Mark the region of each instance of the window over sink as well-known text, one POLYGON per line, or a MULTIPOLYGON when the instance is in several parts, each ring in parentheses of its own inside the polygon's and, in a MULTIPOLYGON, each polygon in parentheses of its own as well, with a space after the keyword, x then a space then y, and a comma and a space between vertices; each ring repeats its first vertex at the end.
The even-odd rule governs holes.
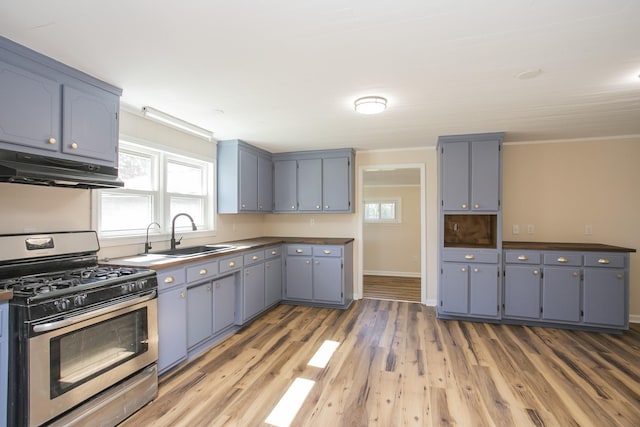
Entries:
MULTIPOLYGON (((151 144, 121 140, 119 146, 119 176, 125 183, 124 188, 95 190, 93 197, 93 225, 101 238, 121 238, 145 235, 150 224, 157 222, 162 227, 150 227, 150 234, 167 234, 171 228, 171 219, 180 212, 188 213, 194 220, 199 231, 214 231, 214 159, 206 161, 184 153, 179 153, 151 144)), ((176 224, 176 230, 184 233, 192 232, 191 225, 187 220, 182 224, 179 220, 176 224)))

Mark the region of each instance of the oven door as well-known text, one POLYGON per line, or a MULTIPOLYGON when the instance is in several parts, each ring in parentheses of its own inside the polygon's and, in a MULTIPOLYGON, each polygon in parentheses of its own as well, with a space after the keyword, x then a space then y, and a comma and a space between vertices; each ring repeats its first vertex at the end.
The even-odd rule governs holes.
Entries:
POLYGON ((141 296, 74 317, 70 317, 56 322, 34 325, 33 331, 40 334, 29 338, 29 425, 39 425, 61 414, 151 364, 155 363, 158 357, 157 334, 157 304, 156 291, 149 294, 141 296))

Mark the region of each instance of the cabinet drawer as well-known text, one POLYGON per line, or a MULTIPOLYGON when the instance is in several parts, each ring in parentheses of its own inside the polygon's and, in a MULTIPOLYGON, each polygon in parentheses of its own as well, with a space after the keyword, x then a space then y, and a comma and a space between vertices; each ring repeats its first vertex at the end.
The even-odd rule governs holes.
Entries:
POLYGON ((311 256, 312 254, 312 247, 308 245, 288 245, 287 248, 287 255, 292 256, 311 256))
POLYGON ((255 251, 244 255, 244 265, 246 266, 257 263, 264 260, 264 251, 260 250, 262 251, 255 251))
POLYGON ((273 247, 265 249, 265 259, 268 259, 277 257, 281 255, 282 253, 282 247, 280 246, 276 246, 278 247, 273 247))
POLYGON ((543 256, 543 261, 545 265, 571 266, 582 266, 582 255, 574 253, 545 253, 543 256))
POLYGON ((505 253, 505 263, 510 264, 540 264, 541 256, 540 252, 515 251, 509 251, 505 253))
POLYGON ((238 255, 238 256, 226 258, 218 261, 219 267, 219 273, 223 273, 233 271, 240 269, 243 265, 243 255, 238 255))
POLYGON ((181 285, 185 283, 185 268, 179 268, 177 269, 173 269, 161 270, 157 271, 157 275, 158 285, 159 289, 171 287, 177 285, 181 285))
POLYGON ((186 269, 186 275, 188 283, 207 278, 213 277, 218 274, 218 261, 216 260, 192 266, 188 266, 186 269))
POLYGON ((598 267, 621 268, 625 268, 625 255, 620 254, 604 253, 595 253, 593 254, 585 254, 584 261, 584 265, 590 267, 598 267))
POLYGON ((313 257, 342 257, 342 247, 338 246, 313 246, 313 257))
POLYGON ((471 251, 460 252, 456 251, 457 252, 444 251, 442 261, 449 262, 483 263, 498 263, 498 252, 492 252, 486 253, 471 251))

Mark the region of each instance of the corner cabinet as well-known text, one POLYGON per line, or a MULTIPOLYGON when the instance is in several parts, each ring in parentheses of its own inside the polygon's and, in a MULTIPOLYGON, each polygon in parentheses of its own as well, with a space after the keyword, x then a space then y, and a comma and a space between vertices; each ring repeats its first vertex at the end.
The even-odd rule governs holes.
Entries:
POLYGON ((353 300, 353 242, 342 245, 322 245, 290 244, 286 245, 285 278, 285 290, 283 298, 283 302, 342 308, 348 307, 353 300))
POLYGON ((354 213, 354 151, 350 149, 335 150, 312 151, 274 154, 274 212, 285 213, 354 213))
MULTIPOLYGON (((505 246, 517 248, 504 250, 504 322, 509 323, 528 324, 532 325, 615 332, 628 329, 629 321, 629 253, 636 250, 596 244, 551 244, 554 248, 533 250, 526 248, 527 242, 505 242, 505 246)), ((529 243, 531 245, 543 248, 545 243, 529 243)))
POLYGON ((121 90, 33 51, 0 37, 0 149, 34 155, 40 155, 58 159, 85 162, 89 160, 94 164, 117 168, 119 127, 118 119, 121 90))
POLYGON ((222 214, 237 213, 270 213, 273 209, 273 165, 270 153, 250 145, 240 140, 230 140, 217 142, 217 159, 218 213, 222 214))

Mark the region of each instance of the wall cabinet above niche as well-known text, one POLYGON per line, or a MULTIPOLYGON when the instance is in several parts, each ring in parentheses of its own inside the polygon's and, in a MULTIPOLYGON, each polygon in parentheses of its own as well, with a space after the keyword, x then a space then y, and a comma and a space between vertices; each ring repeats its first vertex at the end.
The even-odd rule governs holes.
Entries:
POLYGON ((27 154, 45 156, 57 159, 84 162, 116 168, 118 159, 118 118, 121 90, 31 50, 0 37, 0 149, 27 154))

